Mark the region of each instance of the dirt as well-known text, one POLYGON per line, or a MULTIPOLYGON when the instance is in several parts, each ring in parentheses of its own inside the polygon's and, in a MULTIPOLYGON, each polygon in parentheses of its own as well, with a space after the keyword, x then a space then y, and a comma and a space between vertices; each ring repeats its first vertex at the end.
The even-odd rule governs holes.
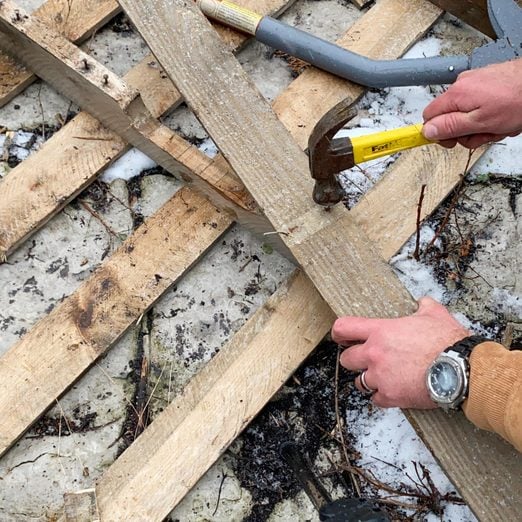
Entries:
MULTIPOLYGON (((302 488, 280 454, 281 445, 286 442, 294 442, 298 447, 300 452, 310 463, 316 463, 321 453, 330 455, 332 459, 327 469, 311 464, 317 478, 321 478, 329 491, 334 493, 334 498, 355 495, 348 473, 339 468, 342 463, 340 443, 332 436, 337 425, 335 403, 335 374, 337 347, 334 343, 324 341, 253 421, 240 438, 239 451, 234 454, 235 461, 234 470, 242 485, 252 495, 252 509, 244 522, 265 522, 281 500, 294 498, 302 488)), ((339 373, 338 392, 339 409, 344 412, 347 408, 362 408, 367 406, 368 401, 361 398, 359 392, 353 393, 353 373, 343 371, 339 373)), ((351 459, 350 463, 354 464, 358 455, 350 445, 351 434, 345 431, 346 442, 351 459)), ((390 509, 394 517, 403 517, 402 513, 390 509)))

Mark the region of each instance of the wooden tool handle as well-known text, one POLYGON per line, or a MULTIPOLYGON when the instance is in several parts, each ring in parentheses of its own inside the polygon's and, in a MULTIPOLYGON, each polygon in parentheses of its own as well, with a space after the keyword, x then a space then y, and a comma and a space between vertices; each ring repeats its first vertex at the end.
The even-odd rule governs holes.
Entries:
POLYGON ((246 33, 255 36, 258 25, 262 18, 259 14, 237 5, 227 0, 220 1, 216 0, 198 0, 197 5, 206 16, 210 18, 218 21, 228 26, 246 33))

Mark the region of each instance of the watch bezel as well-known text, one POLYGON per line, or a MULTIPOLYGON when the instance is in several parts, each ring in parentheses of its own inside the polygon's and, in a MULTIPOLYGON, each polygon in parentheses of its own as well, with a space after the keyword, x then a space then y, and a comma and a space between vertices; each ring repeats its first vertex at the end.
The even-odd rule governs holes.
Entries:
POLYGON ((462 403, 465 399, 465 394, 468 388, 468 368, 467 361, 459 352, 442 352, 433 362, 428 369, 426 373, 426 385, 431 399, 441 407, 446 408, 454 409, 462 403), (454 392, 449 396, 445 397, 438 394, 433 387, 431 383, 431 376, 432 370, 437 364, 442 362, 447 363, 456 370, 457 378, 457 385, 454 392))

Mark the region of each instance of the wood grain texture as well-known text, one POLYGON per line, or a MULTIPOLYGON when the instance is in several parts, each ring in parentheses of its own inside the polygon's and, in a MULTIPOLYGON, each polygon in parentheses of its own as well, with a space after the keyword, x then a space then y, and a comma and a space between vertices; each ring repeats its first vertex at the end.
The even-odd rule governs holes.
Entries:
MULTIPOLYGON (((83 111, 44 144, 41 150, 13 169, 0 183, 0 200, 6 203, 0 207, 0 258, 7 257, 28 237, 37 230, 96 178, 99 173, 131 147, 115 133, 105 128, 94 118, 83 111)), ((163 143, 170 148, 168 154, 180 153, 187 168, 192 171, 197 170, 199 176, 205 179, 242 208, 253 210, 255 205, 235 176, 228 165, 217 161, 209 162, 204 155, 163 127, 163 143)), ((158 118, 179 105, 182 101, 181 95, 153 57, 149 55, 127 73, 124 80, 129 86, 139 91, 144 102, 153 117, 158 118)), ((294 2, 286 0, 265 0, 258 5, 261 12, 275 16, 294 2)), ((226 31, 220 26, 219 30, 228 48, 236 50, 248 39, 243 35, 226 31)), ((260 228, 264 225, 260 219, 255 228, 260 228)))
POLYGON ((487 0, 429 0, 434 4, 440 8, 452 14, 478 30, 491 37, 495 37, 494 31, 490 23, 487 8, 487 0))
MULTIPOLYGON (((116 0, 85 0, 80 2, 67 0, 49 0, 34 11, 33 15, 73 42, 80 43, 88 38, 119 12, 121 8, 116 0)), ((21 92, 37 78, 34 74, 4 53, 0 52, 0 108, 21 92)))
POLYGON ((106 472, 95 488, 102 521, 159 521, 163 519, 246 426, 320 341, 322 333, 329 328, 334 316, 304 275, 299 273, 290 278, 220 351, 202 371, 189 382, 182 395, 174 401, 106 472), (308 320, 306 325, 302 318, 304 314, 308 320))
POLYGON ((145 223, 76 291, 39 322, 0 359, 0 415, 2 422, 0 433, 0 455, 4 453, 22 434, 94 361, 111 347, 134 321, 152 305, 221 235, 232 223, 231 217, 210 204, 207 200, 187 189, 182 189, 152 217, 145 223))
MULTIPOLYGON (((315 285, 336 314, 357 314, 389 317, 410 312, 414 306, 411 299, 386 266, 378 259, 369 242, 351 216, 339 210, 326 213, 312 207, 305 195, 311 193, 306 163, 299 150, 245 78, 237 63, 220 45, 208 24, 196 9, 180 0, 156 0, 145 7, 135 0, 122 0, 123 6, 185 98, 239 176, 256 199, 315 285), (208 107, 219 107, 218 111, 209 111, 208 107)), ((427 429, 423 435, 477 512, 492 512, 484 496, 476 494, 476 487, 460 465, 466 461, 472 469, 479 460, 472 443, 463 448, 448 447, 448 441, 434 436, 427 429)), ((499 471, 498 458, 507 459, 500 448, 486 460, 499 471)), ((457 427, 462 437, 473 436, 473 429, 467 424, 457 427)), ((502 482, 513 493, 513 476, 502 482)), ((507 496, 511 508, 520 501, 507 496)), ((476 470, 483 473, 485 469, 481 464, 476 470)), ((491 481, 489 495, 496 484, 491 481)), ((509 469, 512 462, 506 460, 509 469)))
POLYGON ((146 5, 133 0, 122 0, 122 5, 190 106, 273 225, 336 314, 393 315, 413 310, 413 302, 389 268, 374 251, 362 232, 356 227, 349 213, 339 207, 326 212, 311 201, 312 184, 307 158, 256 90, 234 57, 224 48, 210 25, 197 8, 182 0, 150 2, 146 5), (345 287, 354 289, 349 298, 344 291, 345 287), (355 288, 362 289, 358 295, 355 288))

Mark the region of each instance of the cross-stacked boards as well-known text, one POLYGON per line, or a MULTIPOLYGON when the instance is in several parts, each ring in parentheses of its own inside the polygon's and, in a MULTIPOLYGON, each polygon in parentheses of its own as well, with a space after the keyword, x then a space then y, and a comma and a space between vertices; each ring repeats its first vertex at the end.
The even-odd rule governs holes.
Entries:
MULTIPOLYGON (((296 275, 259 311, 185 391, 116 462, 97 485, 97 498, 102 520, 160 520, 180 499, 308 354, 328 328, 334 316, 305 275, 296 275), (198 412, 211 410, 214 396, 219 398, 223 414, 212 422, 212 440, 195 436, 203 430, 198 412), (171 468, 189 470, 182 487, 168 482, 162 472, 168 457, 171 468), (265 378, 245 386, 245 368, 262 360, 260 350, 267 355, 259 372, 265 378), (136 468, 136 458, 150 463, 143 469, 136 468), (141 489, 146 477, 149 489, 141 489)), ((140 230, 80 289, 63 304, 62 314, 33 329, 13 350, 30 366, 31 352, 48 329, 68 358, 54 361, 55 368, 75 369, 67 379, 62 379, 53 390, 41 392, 37 408, 26 403, 22 423, 16 424, 1 446, 7 448, 75 377, 109 347, 133 320, 214 241, 233 219, 186 188, 140 230), (135 256, 130 264, 127 254, 151 247, 148 236, 167 239, 162 259, 135 256), (68 339, 55 336, 60 329, 82 332, 77 357, 70 353, 68 339), (144 291, 135 293, 121 282, 127 277, 137 278, 144 291), (70 313, 71 307, 80 313, 59 328, 49 326, 70 313), (187 257, 181 256, 175 246, 180 243, 192 246, 187 257), (204 228, 214 220, 218 225, 215 234, 204 236, 204 228), (157 282, 152 269, 166 277, 162 287, 150 289, 157 282), (97 328, 86 316, 107 318, 97 328), (168 231, 164 221, 172 214, 168 231)), ((306 223, 317 231, 336 220, 347 223, 354 239, 355 264, 361 262, 357 251, 366 248, 360 244, 357 222, 385 258, 389 257, 414 230, 414 213, 420 186, 435 164, 439 175, 429 185, 429 199, 423 207, 429 213, 455 184, 464 162, 462 154, 436 150, 406 154, 347 219, 339 212, 318 223, 315 210, 299 199, 292 215, 302 227, 306 223), (400 183, 401 191, 397 206, 390 208, 389 199, 400 183), (400 232, 391 237, 389 231, 400 226, 400 232)), ((519 460, 508 446, 485 434, 478 436, 465 420, 415 414, 421 431, 476 513, 486 521, 516 516, 521 507, 512 492, 518 490, 519 460), (479 452, 486 444, 496 450, 479 452)), ((379 58, 391 58, 400 54, 434 22, 440 12, 421 0, 382 0, 352 30, 344 41, 379 58)), ((318 116, 346 96, 356 101, 362 89, 310 69, 274 105, 279 115, 302 147, 318 116), (315 90, 321 91, 320 104, 308 95, 315 90)), ((219 201, 232 211, 241 206, 240 218, 249 218, 255 205, 238 205, 237 192, 247 196, 224 160, 208 161, 165 129, 160 130, 178 145, 168 150, 173 158, 168 160, 170 166, 182 164, 184 174, 192 176, 212 171, 205 179, 210 192, 223 176, 235 190, 221 191, 219 201)), ((381 306, 381 300, 370 308, 364 296, 356 295, 358 312, 393 313, 411 301, 393 279, 388 284, 396 308, 381 306)), ((295 182, 306 197, 308 175, 299 151, 280 127, 286 154, 273 155, 282 164, 295 156, 303 177, 295 182)), ((223 142, 209 121, 207 126, 240 175, 246 169, 231 144, 223 142)), ((5 381, 18 358, 9 354, 0 361, 1 382, 5 381)), ((126 106, 110 104, 116 118, 129 118, 129 107, 138 97, 132 93, 126 106)), ((232 66, 236 75, 229 89, 252 95, 242 81, 242 73, 232 66)), ((251 98, 272 129, 278 125, 260 99, 251 98)), ((7 395, 14 385, 22 394, 29 393, 15 371, 14 380, 4 388, 7 395)), ((306 234, 288 244, 302 257, 308 254, 302 247, 306 234)), ((328 282, 323 279, 319 259, 312 271, 320 284, 328 288, 328 282)), ((59 59, 52 62, 59 72, 69 72, 72 64, 59 59)), ((141 96, 149 110, 157 94, 141 92, 141 96)), ((31 376, 44 377, 49 368, 33 365, 31 376)), ((254 157, 273 171, 273 157, 254 157)), ((337 298, 338 313, 344 313, 351 304, 337 298)), ((138 2, 128 2, 129 14, 135 17, 138 2)), ((139 105, 138 109, 156 132, 158 128, 139 105)), ((277 219, 280 207, 268 205, 269 214, 277 219)), ((362 258, 374 264, 377 254, 369 256, 363 251, 362 258)), ((188 82, 187 101, 196 107, 188 82)), ((341 229, 331 248, 345 238, 341 229)), ((87 110, 97 99, 84 99, 87 110)), ((92 93, 92 78, 76 78, 88 83, 92 93)), ((363 286, 362 281, 353 286, 354 295, 363 286)), ((285 196, 292 199, 296 190, 293 186, 285 196)), ((7 402, 1 408, 11 420, 7 402)), ((268 139, 256 129, 260 143, 268 139)), ((129 132, 124 138, 144 139, 129 132)), ((220 55, 231 59, 213 42, 220 55)), ((120 93, 130 91, 120 82, 120 93)), ((88 183, 98 171, 90 171, 88 183)), ((279 224, 293 229, 285 220, 279 224)), ((385 264, 375 263, 386 272, 385 264)), ((160 93, 166 82, 159 82, 160 93)))
MULTIPOLYGON (((116 0, 85 0, 81 2, 73 2, 65 0, 48 0, 34 12, 33 16, 39 19, 74 43, 80 43, 88 38, 121 10, 120 6, 116 0)), ((0 53, 0 106, 2 106, 23 90, 35 80, 36 76, 30 71, 15 62, 4 53, 0 53)))

